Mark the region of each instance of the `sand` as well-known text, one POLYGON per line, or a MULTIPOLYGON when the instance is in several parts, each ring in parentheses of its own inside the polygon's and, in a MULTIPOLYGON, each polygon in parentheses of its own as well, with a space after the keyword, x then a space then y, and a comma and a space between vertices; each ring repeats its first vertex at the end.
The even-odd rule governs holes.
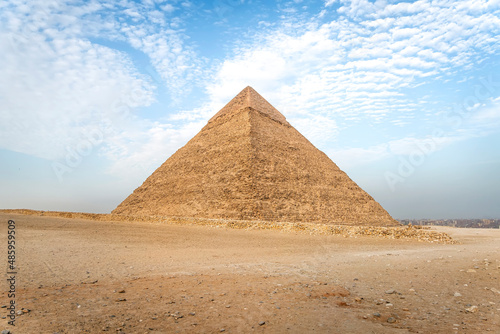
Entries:
MULTIPOLYGON (((16 286, 17 310, 24 308, 31 311, 17 317, 15 327, 9 326, 6 319, 0 319, 0 330, 9 329, 14 333, 96 333, 106 331, 116 333, 237 333, 261 332, 277 333, 479 333, 500 331, 500 230, 436 228, 451 235, 458 244, 443 244, 360 236, 348 238, 336 235, 314 235, 291 231, 230 229, 204 226, 143 222, 118 222, 21 215, 12 213, 0 213, 1 244, 6 248, 7 219, 16 220, 17 261, 19 265, 16 286)), ((0 305, 9 305, 7 280, 1 281, 0 305)), ((1 308, 0 315, 5 318, 8 310, 1 308)))

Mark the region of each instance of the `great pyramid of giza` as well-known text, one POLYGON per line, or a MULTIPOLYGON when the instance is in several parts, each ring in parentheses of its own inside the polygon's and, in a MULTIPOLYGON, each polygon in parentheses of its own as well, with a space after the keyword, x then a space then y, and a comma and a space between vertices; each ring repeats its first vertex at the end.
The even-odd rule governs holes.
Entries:
POLYGON ((139 187, 114 210, 114 214, 236 219, 297 222, 317 222, 337 224, 390 226, 398 224, 377 202, 354 182, 323 153, 315 147, 286 121, 285 117, 251 87, 246 87, 213 117, 201 131, 168 159, 139 187))

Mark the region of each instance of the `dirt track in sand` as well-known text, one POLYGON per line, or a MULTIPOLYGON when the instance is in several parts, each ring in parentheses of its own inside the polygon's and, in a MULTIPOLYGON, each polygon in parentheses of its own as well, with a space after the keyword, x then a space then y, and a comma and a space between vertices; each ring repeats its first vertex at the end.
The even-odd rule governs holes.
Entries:
MULTIPOLYGON (((461 243, 448 245, 368 237, 348 238, 275 231, 243 230, 151 223, 106 222, 0 213, 0 243, 6 247, 7 219, 16 220, 18 272, 16 286, 18 309, 25 308, 31 312, 16 317, 16 327, 8 326, 7 319, 0 319, 0 330, 9 329, 16 333, 78 333, 82 332, 165 333, 180 332, 215 333, 223 330, 227 333, 263 332, 270 333, 479 333, 500 331, 500 230, 441 228, 461 243)), ((8 304, 6 279, 1 282, 0 306, 8 304)), ((0 316, 7 316, 6 308, 0 310, 0 316)))

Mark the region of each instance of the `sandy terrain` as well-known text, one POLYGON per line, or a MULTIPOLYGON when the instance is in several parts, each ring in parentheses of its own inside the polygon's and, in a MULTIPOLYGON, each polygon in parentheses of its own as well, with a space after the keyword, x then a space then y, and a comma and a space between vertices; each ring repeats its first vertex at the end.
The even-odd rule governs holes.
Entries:
MULTIPOLYGON (((8 218, 16 221, 17 263, 16 306, 30 311, 16 317, 16 327, 7 325, 7 308, 0 309, 0 330, 8 329, 15 333, 96 333, 105 331, 116 333, 243 333, 254 332, 277 333, 465 333, 500 333, 500 230, 459 229, 443 228, 460 244, 440 244, 370 237, 344 238, 340 236, 320 236, 303 233, 256 230, 241 230, 153 223, 104 222, 0 213, 1 243, 6 250, 8 218)), ((9 304, 7 281, 1 280, 0 306, 9 304)))

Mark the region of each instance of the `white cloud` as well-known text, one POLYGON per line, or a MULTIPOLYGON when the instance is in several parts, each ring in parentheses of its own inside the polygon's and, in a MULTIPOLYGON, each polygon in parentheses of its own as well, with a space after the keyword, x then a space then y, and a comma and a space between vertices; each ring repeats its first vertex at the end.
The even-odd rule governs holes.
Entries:
POLYGON ((320 148, 329 142, 335 139, 338 133, 337 125, 335 121, 324 116, 318 115, 304 115, 307 117, 299 118, 290 118, 289 121, 299 132, 309 140, 316 146, 320 148))
MULTIPOLYGON (((250 84, 279 107, 286 106, 284 113, 291 117, 308 114, 338 120, 338 117, 368 117, 379 121, 392 115, 403 114, 409 116, 421 112, 423 106, 412 100, 403 89, 411 89, 433 81, 440 76, 449 76, 475 61, 478 55, 498 48, 500 23, 493 13, 478 12, 461 5, 450 6, 445 2, 418 1, 413 3, 388 4, 384 1, 374 1, 340 1, 339 19, 322 25, 316 22, 298 25, 292 30, 289 25, 258 37, 254 45, 246 44, 244 49, 236 50, 236 56, 224 61, 210 84, 208 91, 214 101, 226 101, 246 85, 250 84), (396 96, 399 103, 393 103, 396 96)), ((326 1, 324 10, 332 10, 333 1, 326 1)))
POLYGON ((463 139, 457 136, 452 137, 441 135, 437 136, 429 136, 425 138, 408 137, 396 140, 390 141, 388 144, 388 149, 391 154, 398 155, 408 156, 416 152, 421 152, 428 155, 433 153, 444 148, 449 145, 457 141, 463 139))
POLYGON ((350 168, 354 166, 362 165, 383 159, 390 156, 387 144, 382 144, 364 148, 350 148, 339 150, 329 150, 327 153, 330 158, 338 164, 343 169, 350 168))
POLYGON ((271 83, 278 83, 285 79, 289 74, 286 62, 280 55, 270 50, 264 50, 256 49, 251 52, 235 59, 229 62, 224 62, 218 71, 216 79, 218 84, 209 86, 207 89, 214 100, 226 102, 235 95, 242 89, 248 85, 257 86, 262 90, 277 87, 271 83))
POLYGON ((392 15, 396 16, 403 15, 413 14, 421 12, 427 9, 429 5, 430 5, 428 1, 424 1, 420 0, 413 3, 409 3, 405 2, 401 3, 398 3, 394 5, 388 5, 384 7, 381 11, 377 12, 374 16, 388 16, 392 15))
MULTIPOLYGON (((186 44, 187 32, 181 31, 182 21, 171 16, 194 6, 190 3, 162 4, 158 7, 151 2, 76 2, 72 5, 56 2, 33 1, 29 6, 12 2, 0 4, 0 49, 0 74, 7 79, 0 82, 0 146, 49 159, 60 159, 84 137, 80 130, 103 129, 106 138, 99 151, 114 163, 111 169, 116 173, 128 166, 153 163, 155 157, 164 158, 199 129, 201 124, 246 86, 251 85, 290 119, 315 145, 324 146, 341 136, 343 129, 358 121, 381 122, 390 118, 401 127, 421 115, 426 118, 433 112, 426 109, 432 97, 416 101, 408 92, 441 76, 452 81, 452 75, 475 63, 480 54, 498 54, 500 24, 497 2, 475 2, 471 5, 458 0, 452 7, 445 1, 389 4, 385 1, 354 0, 350 1, 326 1, 323 11, 333 11, 339 5, 337 20, 325 23, 321 20, 294 24, 292 20, 262 30, 256 41, 234 49, 234 56, 223 60, 216 69, 202 69, 203 60, 186 44), (151 76, 161 88, 165 86, 172 96, 186 96, 192 85, 206 86, 207 102, 191 110, 182 110, 159 123, 137 119, 133 110, 152 103, 155 92, 151 76), (106 41, 121 41, 142 52, 152 66, 153 76, 139 73, 126 53, 106 47, 106 41), (103 40, 102 45, 96 44, 95 38, 103 40)), ((366 161, 394 154, 408 153, 415 143, 426 139, 423 135, 391 141, 369 148, 353 148, 336 152, 348 160, 364 153, 366 161)), ((496 115, 494 111, 479 113, 468 123, 471 133, 496 115)), ((439 143, 438 147, 463 136, 457 132, 439 143)))
POLYGON ((500 97, 495 98, 497 99, 492 99, 491 103, 489 103, 485 106, 479 109, 472 114, 469 121, 472 126, 481 134, 485 135, 494 132, 500 131, 500 97))
POLYGON ((168 3, 162 6, 161 7, 162 10, 168 13, 171 13, 175 11, 177 9, 171 4, 168 3))
POLYGON ((95 127, 105 119, 115 119, 125 117, 120 110, 123 104, 132 109, 152 102, 151 86, 132 66, 129 60, 119 52, 78 39, 67 38, 48 41, 36 33, 0 33, 0 48, 5 51, 0 54, 0 72, 3 78, 0 82, 0 98, 2 102, 0 106, 0 145, 4 148, 48 159, 59 159, 65 155, 67 148, 75 145, 83 135, 80 130, 89 127, 95 127))
POLYGON ((424 137, 412 136, 405 137, 377 145, 364 148, 352 148, 337 150, 331 150, 328 152, 330 157, 341 164, 344 168, 356 166, 381 160, 393 155, 409 157, 414 156, 428 156, 436 153, 454 144, 474 138, 485 136, 498 132, 500 128, 500 105, 498 99, 491 99, 491 103, 484 107, 474 111, 471 115, 465 115, 460 118, 461 126, 453 129, 449 129, 446 131, 439 127, 435 127, 430 135, 424 137))
POLYGON ((199 121, 197 122, 189 122, 177 127, 167 124, 162 124, 157 122, 153 124, 146 123, 142 126, 137 124, 126 132, 119 133, 113 141, 114 145, 102 153, 110 157, 114 155, 112 159, 113 162, 107 171, 112 175, 124 178, 133 178, 142 179, 149 175, 177 150, 184 145, 205 125, 205 121, 199 121))
POLYGON ((338 0, 329 0, 325 1, 325 7, 328 7, 338 2, 338 0))
POLYGON ((198 71, 194 53, 185 46, 183 34, 169 26, 170 22, 179 22, 174 17, 168 22, 160 11, 154 9, 154 3, 119 2, 105 3, 77 1, 70 3, 52 1, 31 1, 29 6, 20 1, 2 2, 0 14, 0 73, 0 147, 51 160, 62 160, 86 140, 86 132, 97 131, 104 137, 103 143, 99 144, 100 153, 113 160, 136 154, 132 148, 126 150, 122 144, 127 135, 139 131, 146 131, 146 136, 155 136, 155 125, 147 121, 140 121, 135 115, 136 109, 151 104, 154 100, 155 86, 149 76, 139 73, 128 54, 93 42, 96 37, 101 40, 124 41, 147 55, 161 78, 155 85, 165 84, 172 96, 180 95, 198 71), (122 20, 124 14, 131 20, 122 20))

